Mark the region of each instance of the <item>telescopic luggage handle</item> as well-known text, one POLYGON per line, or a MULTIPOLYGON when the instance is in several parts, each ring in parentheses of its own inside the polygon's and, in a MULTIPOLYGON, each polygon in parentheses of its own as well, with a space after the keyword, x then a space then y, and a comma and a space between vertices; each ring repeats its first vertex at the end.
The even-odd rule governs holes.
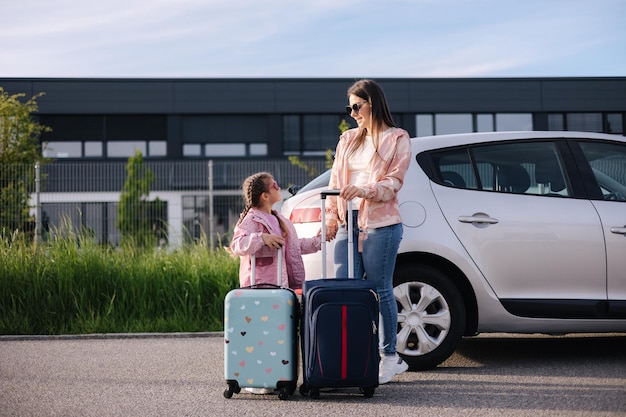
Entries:
MULTIPOLYGON (((327 196, 339 196, 341 190, 335 189, 331 189, 327 190, 321 191, 321 223, 322 255, 322 278, 327 278, 326 269, 326 239, 325 216, 325 204, 327 196)), ((347 238, 348 246, 348 278, 354 278, 354 264, 353 241, 353 228, 352 205, 352 200, 347 200, 347 209, 348 213, 347 218, 348 234, 347 238)))

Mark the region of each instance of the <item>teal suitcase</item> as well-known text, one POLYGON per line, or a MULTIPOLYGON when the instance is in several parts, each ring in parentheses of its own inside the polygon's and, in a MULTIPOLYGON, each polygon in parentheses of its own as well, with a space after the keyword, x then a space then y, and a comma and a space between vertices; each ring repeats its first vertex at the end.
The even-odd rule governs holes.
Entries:
MULTIPOLYGON (((264 388, 276 390, 280 399, 284 400, 294 393, 298 379, 298 324, 299 301, 294 291, 281 287, 281 268, 279 268, 278 286, 255 285, 253 271, 250 287, 240 288, 232 290, 226 295, 224 311, 224 374, 228 387, 224 392, 225 398, 231 398, 234 393, 239 393, 242 388, 264 388)), ((281 250, 276 260, 281 263, 281 250)), ((252 256, 252 262, 257 262, 252 256)))

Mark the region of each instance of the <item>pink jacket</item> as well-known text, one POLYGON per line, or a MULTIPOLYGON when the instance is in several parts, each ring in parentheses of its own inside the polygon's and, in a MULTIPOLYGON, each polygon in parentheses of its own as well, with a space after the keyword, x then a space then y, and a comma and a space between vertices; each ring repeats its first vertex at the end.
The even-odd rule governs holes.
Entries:
MULTIPOLYGON (((256 255, 256 284, 277 284, 277 268, 276 263, 277 251, 266 246, 261 238, 262 233, 282 234, 282 230, 274 230, 257 208, 251 208, 241 223, 235 227, 230 247, 234 254, 240 256, 240 268, 239 275, 241 287, 250 286, 251 266, 252 253, 256 255)), ((285 242, 285 255, 282 260, 282 270, 283 286, 295 289, 301 288, 305 278, 305 272, 302 258, 302 254, 312 253, 321 250, 321 237, 317 236, 309 238, 298 238, 297 233, 292 223, 278 212, 278 215, 287 227, 287 234, 285 242)))
MULTIPOLYGON (((364 231, 359 237, 360 241, 366 239, 368 228, 377 228, 396 224, 402 221, 398 204, 397 194, 403 184, 405 173, 409 166, 412 152, 409 135, 403 128, 391 128, 384 132, 378 145, 378 153, 372 162, 370 176, 366 187, 367 195, 359 207, 358 226, 364 231)), ((341 135, 337 147, 329 184, 329 189, 339 189, 348 184, 349 180, 348 158, 347 151, 358 135, 358 127, 347 131, 341 135)), ((340 224, 345 224, 346 218, 347 205, 345 201, 336 197, 328 197, 326 208, 326 218, 338 220, 340 224)))

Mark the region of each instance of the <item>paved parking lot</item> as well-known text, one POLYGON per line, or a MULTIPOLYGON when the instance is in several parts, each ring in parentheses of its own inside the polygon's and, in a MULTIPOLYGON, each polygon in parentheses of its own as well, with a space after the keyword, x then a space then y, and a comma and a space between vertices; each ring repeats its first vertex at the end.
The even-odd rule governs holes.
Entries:
POLYGON ((297 394, 287 401, 281 401, 275 396, 261 396, 243 393, 226 400, 222 395, 226 385, 223 378, 223 342, 220 334, 194 334, 188 335, 139 335, 120 337, 97 335, 80 338, 22 338, 0 337, 0 416, 311 416, 464 416, 626 416, 626 334, 555 337, 533 336, 490 335, 464 340, 455 354, 437 369, 426 372, 407 372, 389 384, 378 388, 373 399, 364 399, 356 389, 324 393, 319 401, 297 394))

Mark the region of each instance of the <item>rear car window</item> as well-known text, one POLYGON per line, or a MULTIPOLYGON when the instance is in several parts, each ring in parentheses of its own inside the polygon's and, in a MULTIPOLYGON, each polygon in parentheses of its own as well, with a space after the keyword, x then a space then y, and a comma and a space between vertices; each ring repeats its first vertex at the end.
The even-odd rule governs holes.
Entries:
POLYGON ((602 192, 603 199, 611 201, 626 201, 626 146, 623 144, 617 144, 590 142, 581 142, 579 143, 584 155, 591 167, 596 180, 602 192))
POLYGON ((565 197, 570 195, 568 180, 562 166, 556 144, 552 141, 539 141, 537 142, 511 142, 472 146, 451 150, 433 153, 431 158, 434 170, 434 181, 444 186, 495 192, 538 195, 565 197))

